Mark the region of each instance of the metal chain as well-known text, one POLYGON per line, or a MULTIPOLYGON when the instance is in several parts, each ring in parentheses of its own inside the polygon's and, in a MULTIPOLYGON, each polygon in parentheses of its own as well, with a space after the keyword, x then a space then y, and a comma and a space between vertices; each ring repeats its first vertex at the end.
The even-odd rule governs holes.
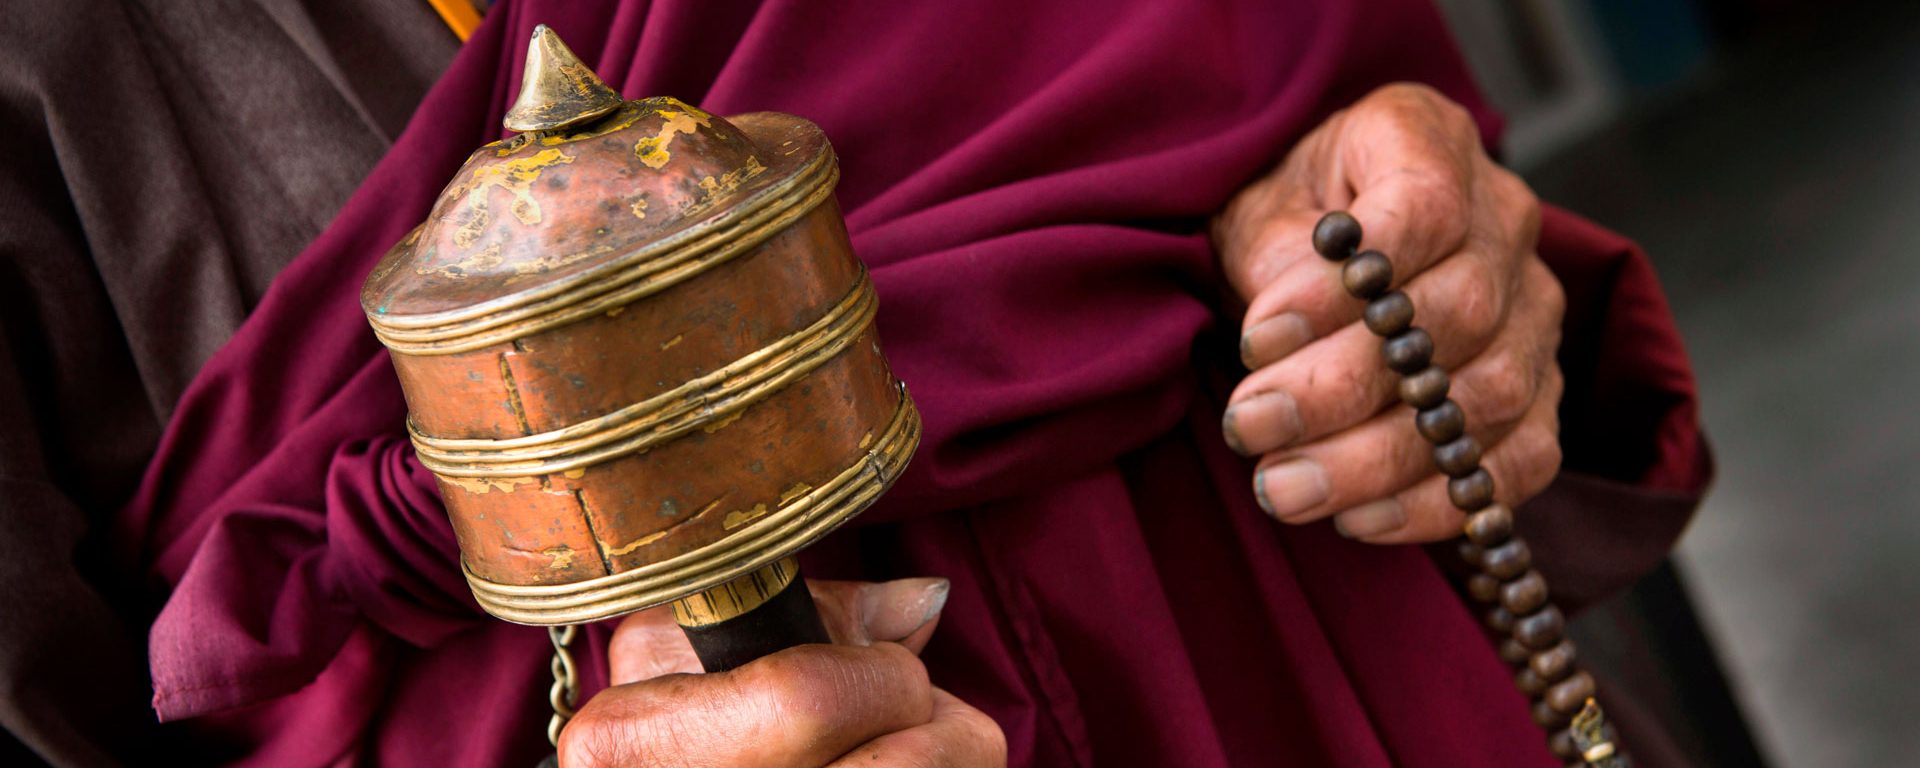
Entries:
POLYGON ((578 681, 576 667, 569 648, 578 630, 574 624, 547 628, 554 648, 551 669, 554 681, 550 689, 549 698, 554 714, 549 724, 547 733, 550 744, 557 748, 561 731, 576 712, 575 706, 578 692, 578 681))

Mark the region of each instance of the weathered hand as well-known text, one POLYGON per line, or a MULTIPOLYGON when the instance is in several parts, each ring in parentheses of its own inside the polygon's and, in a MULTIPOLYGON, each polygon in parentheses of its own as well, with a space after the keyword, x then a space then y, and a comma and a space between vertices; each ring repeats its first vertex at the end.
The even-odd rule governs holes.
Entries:
POLYGON ((1252 372, 1231 395, 1223 426, 1228 443, 1244 454, 1261 456, 1253 481, 1261 505, 1282 522, 1303 523, 1333 516, 1336 527, 1348 537, 1376 543, 1428 542, 1458 536, 1463 517, 1448 501, 1444 482, 1396 389, 1397 376, 1384 367, 1378 340, 1359 321, 1363 306, 1341 288, 1339 266, 1317 256, 1310 247, 1312 226, 1328 210, 1347 209, 1364 225, 1363 249, 1379 249, 1392 261, 1395 287, 1407 293, 1436 344, 1435 364, 1453 373, 1451 395, 1466 413, 1470 433, 1485 447, 1484 467, 1494 476, 1499 501, 1513 506, 1543 490, 1560 467, 1557 408, 1563 382, 1555 358, 1564 306, 1562 289, 1534 251, 1539 229, 1539 203, 1523 181, 1487 158, 1469 113, 1428 87, 1398 84, 1381 88, 1329 119, 1301 141, 1277 168, 1239 193, 1213 224, 1213 237, 1228 279, 1250 307, 1243 322, 1242 358, 1252 372))
POLYGON ((1004 736, 991 718, 931 684, 917 654, 931 636, 947 593, 944 579, 911 579, 884 583, 808 582, 835 644, 795 647, 724 673, 699 674, 698 659, 664 607, 629 616, 616 630, 609 652, 613 686, 590 700, 562 732, 560 764, 569 768, 608 766, 766 766, 770 768, 932 768, 1002 768, 1007 763, 1004 736))

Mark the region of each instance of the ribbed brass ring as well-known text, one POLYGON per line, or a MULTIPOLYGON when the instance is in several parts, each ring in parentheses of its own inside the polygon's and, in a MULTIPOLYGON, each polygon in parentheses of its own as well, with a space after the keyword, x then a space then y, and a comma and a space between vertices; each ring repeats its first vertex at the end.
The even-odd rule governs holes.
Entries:
POLYGON ((705 375, 617 411, 556 430, 528 436, 501 439, 439 438, 424 434, 409 420, 408 429, 422 465, 444 477, 531 477, 577 469, 649 449, 698 429, 721 423, 831 361, 872 326, 878 298, 863 269, 852 291, 816 322, 705 375))
POLYGON ((376 335, 394 352, 415 355, 442 355, 468 351, 537 333, 611 310, 679 284, 764 243, 821 204, 831 195, 840 173, 832 152, 825 149, 804 170, 707 222, 569 278, 497 301, 433 315, 399 316, 368 314, 376 335))
POLYGON ((491 614, 506 621, 537 626, 595 621, 659 605, 727 582, 807 546, 865 508, 890 486, 907 464, 920 437, 920 417, 902 384, 898 404, 887 428, 856 461, 829 480, 726 537, 698 549, 628 571, 574 583, 553 585, 506 585, 487 580, 462 567, 479 604, 491 614))

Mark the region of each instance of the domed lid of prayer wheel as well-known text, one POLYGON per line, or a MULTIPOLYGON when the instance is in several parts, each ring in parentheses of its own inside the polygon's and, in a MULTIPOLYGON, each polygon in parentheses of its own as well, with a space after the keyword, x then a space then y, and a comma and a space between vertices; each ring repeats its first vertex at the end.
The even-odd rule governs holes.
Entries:
POLYGON ((543 25, 535 32, 520 94, 503 125, 519 134, 480 147, 443 190, 426 222, 391 251, 365 283, 361 301, 379 336, 396 350, 429 354, 474 348, 526 333, 528 323, 545 326, 577 319, 672 285, 705 261, 727 258, 728 243, 751 241, 751 229, 783 226, 782 212, 804 209, 831 192, 838 167, 819 128, 793 115, 760 112, 724 119, 670 97, 623 101, 543 25))

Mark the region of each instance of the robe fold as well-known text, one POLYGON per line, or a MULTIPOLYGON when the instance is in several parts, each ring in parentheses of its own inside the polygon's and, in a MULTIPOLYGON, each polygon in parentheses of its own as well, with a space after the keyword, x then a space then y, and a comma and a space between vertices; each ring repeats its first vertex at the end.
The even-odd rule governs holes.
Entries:
POLYGON ((274 275, 322 231, 405 125, 409 114, 455 53, 456 42, 425 4, 371 0, 14 0, 0 27, 0 306, 0 584, 0 713, 0 764, 108 765, 149 760, 155 746, 143 638, 151 614, 128 600, 106 532, 115 514, 132 495, 182 391, 261 299, 274 275))
MULTIPOLYGON (((1421 2, 1123 0, 947 3, 506 1, 495 6, 389 152, 330 227, 275 282, 258 309, 186 390, 136 498, 117 521, 118 543, 164 604, 149 636, 155 708, 209 759, 248 764, 531 765, 544 751, 547 635, 481 614, 461 579, 453 536, 431 480, 404 439, 405 406, 388 360, 361 315, 356 292, 376 259, 418 221, 473 147, 500 136, 533 24, 546 22, 625 96, 672 95, 721 115, 777 109, 820 123, 842 159, 841 199, 855 248, 877 283, 882 344, 925 415, 925 435, 910 469, 878 506, 804 555, 811 576, 872 579, 938 574, 954 584, 939 632, 924 655, 935 682, 992 715, 1008 734, 1012 766, 1557 766, 1476 619, 1425 549, 1348 542, 1325 523, 1285 527, 1260 514, 1249 492, 1251 465, 1223 445, 1218 420, 1235 373, 1236 326, 1205 231, 1206 219, 1325 116, 1387 81, 1425 81, 1474 110, 1490 141, 1499 124, 1474 90, 1435 10, 1421 2)), ((1647 260, 1627 240, 1549 208, 1539 250, 1567 287, 1562 418, 1566 476, 1520 512, 1522 532, 1553 543, 1538 556, 1564 602, 1583 604, 1624 586, 1660 559, 1686 521, 1710 473, 1684 353, 1647 260)), ((582 659, 603 658, 611 621, 586 631, 582 659)), ((586 664, 586 694, 605 685, 604 665, 586 664)), ((1652 728, 1625 738, 1630 749, 1661 740, 1652 728)))

